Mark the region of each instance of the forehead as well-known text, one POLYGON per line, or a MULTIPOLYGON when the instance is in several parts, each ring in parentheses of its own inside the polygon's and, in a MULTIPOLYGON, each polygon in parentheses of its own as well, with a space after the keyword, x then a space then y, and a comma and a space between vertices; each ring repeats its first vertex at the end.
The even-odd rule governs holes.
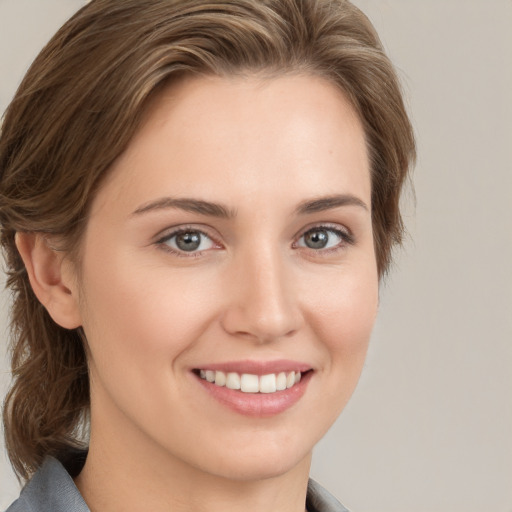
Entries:
POLYGON ((109 182, 116 181, 113 191, 125 199, 134 192, 140 201, 154 199, 155 194, 183 195, 192 193, 202 195, 224 191, 226 195, 235 189, 238 197, 250 198, 259 192, 277 196, 285 190, 298 202, 309 186, 312 195, 333 193, 330 188, 348 188, 369 199, 370 181, 367 152, 363 128, 352 106, 338 87, 323 78, 307 75, 286 75, 272 78, 250 77, 187 77, 161 91, 149 105, 142 125, 123 154, 115 163, 104 188, 109 188, 109 182))

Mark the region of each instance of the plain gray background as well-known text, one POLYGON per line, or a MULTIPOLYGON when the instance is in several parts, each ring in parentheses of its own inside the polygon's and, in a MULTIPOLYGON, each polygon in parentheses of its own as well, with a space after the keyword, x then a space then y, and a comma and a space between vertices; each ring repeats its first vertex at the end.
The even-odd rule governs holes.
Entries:
MULTIPOLYGON (((356 0, 356 4, 364 10, 377 27, 386 48, 400 71, 418 139, 419 159, 415 172, 416 206, 409 192, 404 202, 409 238, 404 250, 398 255, 396 267, 382 288, 380 312, 360 385, 344 413, 317 449, 312 475, 339 497, 354 512, 512 512, 512 146, 512 2, 508 0, 356 0)), ((0 0, 0 111, 4 110, 32 59, 62 22, 85 2, 78 0, 0 0)), ((0 441, 0 509, 6 508, 19 492, 0 441)), ((5 353, 8 294, 0 294, 0 354, 5 353)), ((9 379, 7 362, 0 357, 0 399, 5 393, 9 379)))

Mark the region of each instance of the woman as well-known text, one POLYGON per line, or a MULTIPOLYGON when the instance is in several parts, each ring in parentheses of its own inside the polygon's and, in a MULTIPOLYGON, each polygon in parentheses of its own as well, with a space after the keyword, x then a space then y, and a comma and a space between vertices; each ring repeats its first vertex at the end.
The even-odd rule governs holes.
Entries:
POLYGON ((359 378, 377 308, 379 279, 389 267, 391 247, 401 241, 400 191, 415 151, 413 137, 394 72, 368 19, 347 1, 316 0, 220 1, 94 0, 68 21, 34 62, 7 111, 0 141, 0 223, 13 296, 13 385, 4 406, 6 442, 13 466, 22 479, 32 478, 10 510, 250 510, 313 511, 346 510, 308 477, 312 450, 345 406, 359 378))

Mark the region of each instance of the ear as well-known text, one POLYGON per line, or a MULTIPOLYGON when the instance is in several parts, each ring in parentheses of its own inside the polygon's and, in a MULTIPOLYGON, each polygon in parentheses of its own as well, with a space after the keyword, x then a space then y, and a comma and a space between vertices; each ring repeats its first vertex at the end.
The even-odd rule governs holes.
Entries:
POLYGON ((16 237, 16 245, 27 271, 31 286, 37 298, 46 309, 54 321, 63 328, 70 329, 77 328, 82 324, 78 298, 78 289, 71 263, 65 258, 63 252, 55 250, 49 245, 48 240, 42 233, 27 233, 17 232, 16 237))

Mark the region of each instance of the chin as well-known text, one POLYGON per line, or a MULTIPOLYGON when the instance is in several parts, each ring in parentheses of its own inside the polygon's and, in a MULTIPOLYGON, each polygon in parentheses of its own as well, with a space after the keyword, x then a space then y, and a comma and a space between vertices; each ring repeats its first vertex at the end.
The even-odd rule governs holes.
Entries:
POLYGON ((311 456, 311 452, 304 457, 297 459, 287 460, 281 455, 274 457, 260 457, 250 460, 238 458, 234 464, 221 464, 213 469, 211 473, 215 474, 219 477, 234 481, 243 482, 251 482, 276 478, 291 472, 300 467, 304 467, 308 472, 311 456))
POLYGON ((226 479, 243 482, 262 480, 275 478, 301 468, 308 472, 313 448, 312 443, 293 443, 291 439, 284 440, 270 440, 266 439, 265 442, 253 442, 243 447, 231 445, 222 455, 219 449, 215 449, 210 452, 209 457, 203 457, 200 469, 206 472, 226 479))

